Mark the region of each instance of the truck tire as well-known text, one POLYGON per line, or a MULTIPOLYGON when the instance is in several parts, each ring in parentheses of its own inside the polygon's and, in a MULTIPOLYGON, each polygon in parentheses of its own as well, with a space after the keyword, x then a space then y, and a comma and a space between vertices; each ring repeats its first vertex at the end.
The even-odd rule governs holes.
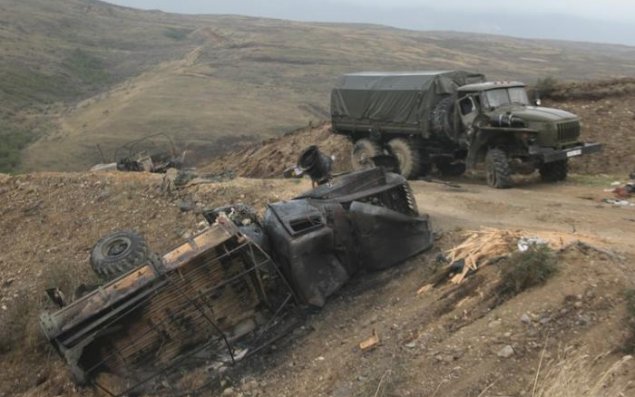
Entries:
POLYGON ((91 252, 90 263, 93 269, 98 276, 105 281, 109 281, 145 263, 149 257, 149 251, 145 239, 134 231, 119 231, 104 237, 96 243, 91 252))
POLYGON ((488 150, 486 157, 486 172, 487 182, 489 186, 499 189, 510 188, 512 185, 512 177, 511 179, 512 172, 506 153, 502 150, 497 148, 493 148, 488 150))
POLYGON ((453 97, 449 96, 437 103, 431 114, 431 128, 434 133, 440 135, 444 135, 452 140, 454 136, 454 127, 452 122, 452 118, 454 105, 453 97))
POLYGON ((389 141, 388 145, 391 152, 398 160, 401 175, 408 179, 413 179, 420 175, 423 168, 422 165, 422 160, 419 151, 407 140, 403 138, 395 138, 389 141))
POLYGON ((563 181, 567 178, 568 172, 568 160, 567 159, 548 163, 542 165, 539 170, 541 178, 544 182, 554 182, 563 181))
POLYGON ((381 146, 375 142, 365 138, 359 140, 354 143, 351 154, 352 170, 357 170, 374 167, 373 166, 372 158, 383 153, 381 146))

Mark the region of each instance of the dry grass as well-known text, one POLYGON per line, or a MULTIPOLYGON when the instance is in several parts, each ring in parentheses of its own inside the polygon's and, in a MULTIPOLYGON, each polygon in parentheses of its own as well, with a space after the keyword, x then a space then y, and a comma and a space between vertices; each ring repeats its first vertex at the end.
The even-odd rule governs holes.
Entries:
POLYGON ((635 289, 630 289, 625 292, 626 304, 626 313, 625 322, 626 327, 629 331, 629 334, 625 342, 624 349, 627 353, 635 353, 635 289))
POLYGON ((547 364, 545 373, 537 372, 537 386, 532 393, 532 397, 615 397, 626 396, 626 385, 624 381, 626 377, 623 372, 626 363, 631 360, 633 356, 626 356, 616 361, 607 369, 599 371, 597 363, 604 356, 592 357, 582 352, 570 348, 558 354, 552 362, 547 364))
MULTIPOLYGON (((17 293, 17 298, 9 303, 8 308, 0 324, 0 353, 6 353, 12 350, 20 350, 24 352, 38 352, 44 347, 45 341, 40 330, 39 315, 45 308, 50 308, 52 304, 43 293, 34 294, 26 289, 17 293)), ((72 300, 75 292, 82 284, 86 285, 95 284, 97 279, 93 273, 79 272, 75 266, 68 262, 58 262, 48 267, 37 290, 42 291, 48 288, 59 288, 66 298, 67 302, 72 300)))
MULTIPOLYGON (((103 3, 86 3, 80 0, 27 0, 2 10, 8 20, 18 21, 31 34, 25 35, 10 23, 0 56, 0 89, 11 93, 0 105, 19 104, 60 124, 57 131, 46 134, 46 140, 36 144, 23 160, 24 169, 79 170, 99 160, 97 142, 108 152, 126 140, 158 132, 168 132, 178 140, 212 157, 238 141, 273 136, 329 117, 329 93, 338 76, 343 73, 362 70, 418 70, 474 69, 475 65, 492 79, 518 79, 530 82, 546 74, 562 79, 604 78, 629 74, 635 62, 635 56, 618 46, 538 41, 468 34, 433 32, 414 32, 381 27, 337 24, 318 24, 224 16, 182 16, 122 9, 103 3), (59 100, 72 109, 51 108, 59 100), (522 59, 531 58, 545 60, 537 65, 522 59), (77 101, 94 95, 77 107, 77 101)), ((8 122, 24 127, 18 114, 10 116, 8 122)))

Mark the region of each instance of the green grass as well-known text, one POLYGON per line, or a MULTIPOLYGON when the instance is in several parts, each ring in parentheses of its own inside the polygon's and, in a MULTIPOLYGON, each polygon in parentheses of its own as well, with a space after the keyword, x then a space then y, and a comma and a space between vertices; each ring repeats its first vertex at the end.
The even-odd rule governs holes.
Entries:
POLYGON ((35 138, 34 134, 27 130, 22 130, 16 127, 10 122, 4 120, 0 120, 0 172, 5 173, 11 173, 15 171, 20 164, 21 155, 21 151, 31 143, 35 138))
POLYGON ((187 37, 192 31, 192 29, 185 29, 179 28, 169 27, 165 29, 162 31, 163 35, 174 40, 179 41, 185 40, 187 37))

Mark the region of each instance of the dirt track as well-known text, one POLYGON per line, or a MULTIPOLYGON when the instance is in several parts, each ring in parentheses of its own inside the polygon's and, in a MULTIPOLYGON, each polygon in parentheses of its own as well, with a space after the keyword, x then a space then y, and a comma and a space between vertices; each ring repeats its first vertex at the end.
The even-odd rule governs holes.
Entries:
MULTIPOLYGON (((548 352, 545 364, 554 363, 567 346, 594 356, 606 353, 593 364, 593 371, 601 371, 623 356, 618 349, 626 336, 623 324, 624 306, 622 293, 626 287, 635 287, 633 260, 635 253, 635 208, 616 208, 600 203, 605 185, 573 183, 546 185, 531 179, 520 180, 518 188, 500 191, 487 188, 478 177, 457 180, 461 188, 420 181, 412 183, 421 212, 430 214, 434 228, 442 234, 434 250, 386 272, 361 275, 319 313, 311 315, 304 326, 272 350, 256 356, 226 376, 223 389, 231 385, 245 396, 351 396, 373 396, 379 387, 383 396, 433 396, 477 396, 490 385, 489 395, 529 395, 541 351, 548 352), (415 292, 436 269, 435 256, 461 241, 461 232, 483 226, 522 230, 529 234, 561 238, 563 244, 576 239, 616 252, 625 259, 571 249, 561 255, 562 271, 543 287, 535 288, 491 310, 491 297, 497 278, 496 267, 485 268, 457 290, 447 283, 417 298, 415 292), (372 352, 361 353, 356 345, 369 336, 375 328, 383 343, 372 352), (514 356, 504 359, 496 355, 506 344, 514 348, 514 356), (525 313, 530 323, 519 321, 525 313)), ((287 198, 311 187, 307 180, 259 180, 241 179, 189 188, 176 194, 160 193, 161 177, 139 174, 37 174, 26 177, 14 177, 0 183, 3 250, 0 254, 1 301, 10 308, 0 313, 3 321, 16 320, 6 317, 12 306, 26 302, 15 296, 26 293, 38 298, 29 304, 42 305, 41 291, 61 270, 73 272, 76 278, 88 277, 87 255, 93 240, 115 228, 136 228, 147 236, 152 247, 170 246, 197 227, 197 215, 179 211, 178 200, 191 200, 209 206, 238 201, 255 204, 261 211, 266 202, 287 198)), ((29 342, 35 346, 23 346, 3 354, 0 366, 0 395, 86 395, 87 391, 73 389, 59 360, 40 342, 29 342)), ((634 385, 625 386, 635 371, 631 362, 613 380, 635 395, 634 385)), ((22 309, 22 316, 37 316, 38 307, 22 309)), ((23 333, 33 336, 33 322, 27 322, 23 333)), ((219 384, 209 395, 221 392, 219 384)))

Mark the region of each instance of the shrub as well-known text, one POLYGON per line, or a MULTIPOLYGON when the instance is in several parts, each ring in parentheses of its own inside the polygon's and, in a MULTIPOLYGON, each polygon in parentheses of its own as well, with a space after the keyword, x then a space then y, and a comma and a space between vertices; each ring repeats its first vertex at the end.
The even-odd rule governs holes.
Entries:
POLYGON ((499 292, 504 295, 515 295, 529 288, 542 284, 557 271, 557 258, 553 250, 546 245, 534 245, 524 252, 516 252, 507 260, 503 263, 501 271, 501 283, 499 288, 499 292))
POLYGON ((190 29, 181 29, 170 27, 167 28, 163 30, 163 35, 167 37, 177 41, 181 41, 187 38, 188 34, 192 32, 192 30, 190 29))
POLYGON ((542 79, 538 79, 535 86, 535 90, 540 93, 541 98, 549 98, 555 93, 558 88, 559 83, 554 77, 549 76, 542 79))

